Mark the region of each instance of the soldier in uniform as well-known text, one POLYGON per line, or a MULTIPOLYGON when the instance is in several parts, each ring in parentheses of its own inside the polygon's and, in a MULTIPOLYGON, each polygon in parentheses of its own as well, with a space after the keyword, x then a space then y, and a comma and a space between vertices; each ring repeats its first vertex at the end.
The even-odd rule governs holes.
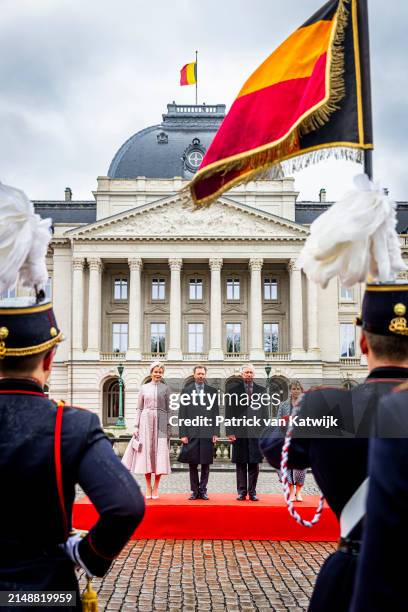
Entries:
POLYGON ((403 558, 404 553, 408 548, 408 532, 406 523, 408 514, 408 386, 406 382, 380 401, 374 431, 376 437, 371 440, 369 458, 369 484, 367 502, 367 511, 364 523, 364 535, 356 573, 355 588, 350 612, 383 612, 388 609, 397 612, 404 612, 408 609, 406 586, 406 568, 403 558))
MULTIPOLYGON (((338 388, 320 388, 307 392, 302 400, 299 417, 334 417, 333 426, 322 431, 305 427, 296 428, 290 447, 288 467, 292 469, 305 469, 311 467, 315 478, 329 505, 341 522, 350 525, 339 542, 338 550, 325 561, 317 579, 309 610, 315 612, 348 612, 351 600, 362 533, 361 517, 352 510, 349 502, 354 494, 361 491, 367 475, 369 436, 380 398, 408 378, 408 336, 401 333, 398 324, 399 313, 408 306, 408 285, 378 284, 368 284, 363 300, 362 315, 358 322, 362 327, 360 343, 362 353, 367 356, 369 374, 365 383, 350 390, 338 388)), ((278 469, 280 465, 283 440, 280 429, 265 433, 261 441, 261 449, 271 465, 278 469)))
MULTIPOLYGON (((50 400, 44 392, 44 387, 50 375, 56 348, 62 337, 50 302, 45 301, 43 291, 36 290, 36 298, 6 298, 0 302, 0 482, 2 497, 0 508, 0 591, 69 591, 77 593, 75 609, 81 610, 75 567, 83 568, 88 576, 103 576, 141 521, 144 513, 144 501, 138 485, 113 452, 111 445, 101 428, 98 417, 90 411, 50 400), (85 491, 99 513, 99 518, 86 536, 71 535, 73 502, 77 483, 85 491)), ((0 236, 2 258, 0 262, 0 286, 7 287, 17 274, 33 281, 33 287, 44 280, 45 260, 41 262, 41 252, 45 255, 50 234, 23 193, 0 185, 0 236)))
POLYGON ((217 395, 217 390, 206 382, 206 366, 196 365, 193 372, 194 382, 190 383, 183 391, 183 395, 189 395, 189 403, 185 401, 180 405, 179 416, 180 423, 179 430, 180 437, 183 445, 177 461, 189 464, 191 492, 190 500, 202 499, 208 500, 207 488, 210 470, 210 466, 213 462, 214 447, 219 435, 219 427, 217 423, 217 418, 219 414, 219 405, 217 395), (201 418, 209 419, 202 424, 186 425, 186 419, 192 420, 201 418), (199 478, 198 471, 198 465, 201 465, 201 473, 199 478))
POLYGON ((229 440, 232 444, 232 462, 236 464, 237 496, 238 501, 245 501, 248 494, 250 501, 258 501, 256 489, 259 472, 259 465, 263 460, 259 447, 259 436, 263 428, 255 425, 247 425, 239 420, 247 419, 247 423, 251 423, 250 419, 259 418, 262 424, 267 416, 266 406, 260 401, 265 395, 266 389, 254 382, 254 368, 251 363, 242 367, 241 372, 241 378, 228 390, 226 410, 226 422, 235 419, 231 425, 226 425, 226 432, 229 440))

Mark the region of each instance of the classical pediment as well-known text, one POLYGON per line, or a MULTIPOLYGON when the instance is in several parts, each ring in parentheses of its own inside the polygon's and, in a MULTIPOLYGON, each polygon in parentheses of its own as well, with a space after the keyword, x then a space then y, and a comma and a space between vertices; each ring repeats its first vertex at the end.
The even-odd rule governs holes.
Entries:
POLYGON ((168 199, 133 209, 86 226, 67 232, 67 236, 80 240, 123 240, 160 239, 169 240, 242 239, 255 238, 253 239, 304 240, 309 232, 305 227, 262 211, 228 200, 221 199, 209 207, 195 209, 181 197, 168 199))

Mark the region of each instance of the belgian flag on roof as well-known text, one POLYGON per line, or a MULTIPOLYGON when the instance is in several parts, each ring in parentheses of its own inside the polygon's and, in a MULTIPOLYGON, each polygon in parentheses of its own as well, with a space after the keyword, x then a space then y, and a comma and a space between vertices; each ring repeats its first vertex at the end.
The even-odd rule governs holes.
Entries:
POLYGON ((196 84, 197 80, 197 65, 196 61, 191 63, 187 64, 181 69, 180 74, 180 86, 196 84))
POLYGON ((193 199, 198 204, 209 203, 236 184, 253 179, 264 170, 283 161, 289 171, 301 168, 312 162, 334 154, 361 161, 361 150, 373 148, 372 141, 370 86, 366 0, 330 0, 279 46, 259 67, 245 83, 220 127, 197 173, 190 184, 193 199))

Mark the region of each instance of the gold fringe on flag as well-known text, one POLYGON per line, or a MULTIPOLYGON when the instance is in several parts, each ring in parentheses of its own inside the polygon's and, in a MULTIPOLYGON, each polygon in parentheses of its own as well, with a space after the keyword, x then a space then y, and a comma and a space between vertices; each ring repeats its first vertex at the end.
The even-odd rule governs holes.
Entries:
POLYGON ((304 136, 317 131, 330 122, 333 114, 341 109, 341 103, 347 94, 345 82, 346 63, 345 59, 346 33, 349 26, 355 28, 353 7, 356 0, 339 0, 327 52, 326 75, 326 97, 303 114, 285 135, 276 141, 261 145, 257 148, 221 158, 204 167, 200 168, 189 184, 182 188, 182 194, 190 192, 195 206, 209 206, 215 199, 236 185, 264 177, 267 170, 280 163, 284 172, 291 170, 299 170, 321 160, 333 157, 361 162, 362 158, 362 150, 366 148, 372 149, 372 144, 368 144, 348 138, 343 141, 336 141, 336 138, 311 145, 309 149, 302 147, 301 140, 304 136), (213 176, 219 176, 219 183, 213 191, 210 186, 207 194, 196 196, 195 187, 213 176))
MULTIPOLYGON (((310 112, 279 142, 274 145, 264 145, 261 150, 250 155, 243 153, 236 156, 236 160, 227 159, 224 163, 215 165, 213 169, 206 171, 207 178, 215 174, 220 174, 236 170, 244 170, 243 174, 229 183, 229 189, 235 184, 248 182, 257 178, 258 174, 278 161, 284 161, 291 158, 303 155, 298 146, 299 137, 319 129, 329 121, 331 115, 339 108, 338 103, 345 97, 344 68, 344 45, 345 31, 349 14, 347 7, 351 0, 339 0, 339 4, 336 17, 336 24, 333 30, 330 46, 328 67, 330 79, 327 99, 310 112)), ((214 199, 213 194, 208 199, 210 204, 214 199)), ((190 184, 182 189, 190 191, 190 184)), ((199 205, 206 204, 204 199, 199 205)), ((325 157, 329 157, 331 153, 326 153, 325 157)), ((334 144, 327 144, 328 148, 334 144)))

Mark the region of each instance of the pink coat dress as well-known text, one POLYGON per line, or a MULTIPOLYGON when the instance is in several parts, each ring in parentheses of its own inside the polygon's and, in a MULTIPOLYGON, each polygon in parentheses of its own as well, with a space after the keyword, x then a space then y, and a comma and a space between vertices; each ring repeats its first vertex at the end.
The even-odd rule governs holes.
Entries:
POLYGON ((162 383, 152 382, 142 385, 139 393, 135 427, 139 427, 139 438, 137 443, 132 438, 125 452, 122 461, 129 470, 136 474, 167 474, 171 472, 169 452, 169 394, 168 387, 162 383))

